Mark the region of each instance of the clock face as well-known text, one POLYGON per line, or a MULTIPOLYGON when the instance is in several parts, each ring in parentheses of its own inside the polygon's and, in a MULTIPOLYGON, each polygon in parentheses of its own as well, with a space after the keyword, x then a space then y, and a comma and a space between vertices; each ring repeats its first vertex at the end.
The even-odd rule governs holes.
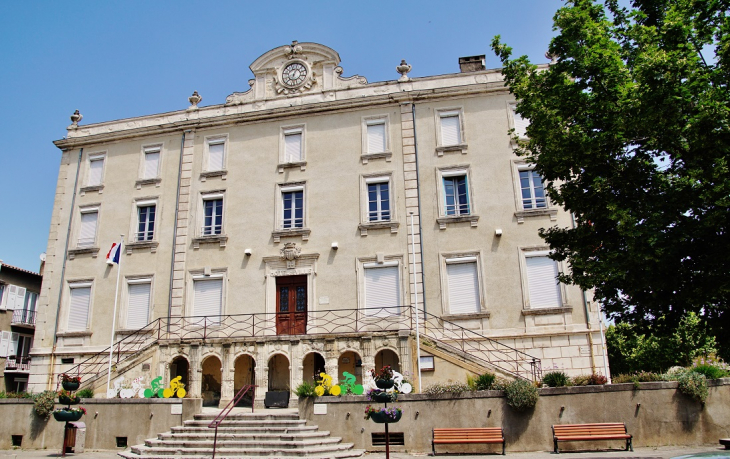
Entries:
POLYGON ((286 66, 282 72, 282 79, 284 83, 289 86, 297 86, 303 83, 307 75, 307 68, 301 63, 296 62, 290 64, 286 66))

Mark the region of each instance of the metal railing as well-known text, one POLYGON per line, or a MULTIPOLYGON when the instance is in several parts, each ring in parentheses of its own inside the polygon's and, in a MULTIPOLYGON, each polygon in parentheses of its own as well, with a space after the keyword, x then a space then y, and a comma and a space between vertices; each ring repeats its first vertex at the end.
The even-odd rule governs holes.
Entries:
MULTIPOLYGON (((415 332, 415 320, 411 306, 394 306, 377 308, 309 311, 305 313, 292 312, 287 314, 263 313, 211 316, 178 317, 160 318, 116 342, 112 349, 112 363, 115 367, 156 343, 167 341, 183 342, 191 340, 214 341, 218 340, 245 339, 282 335, 347 335, 371 333, 415 332)), ((485 366, 493 366, 517 377, 536 380, 540 378, 540 360, 524 352, 431 314, 420 311, 423 316, 420 326, 420 333, 426 338, 449 348, 450 352, 461 353, 485 366)), ((84 384, 107 372, 110 352, 109 346, 70 369, 65 373, 81 376, 84 384)))
POLYGON ((255 391, 256 385, 246 385, 241 388, 233 399, 228 404, 207 427, 215 429, 214 440, 213 446, 212 459, 215 459, 215 456, 217 444, 217 438, 218 428, 228 415, 233 408, 239 403, 250 389, 252 392, 252 399, 251 412, 254 413, 255 397, 255 391))
POLYGON ((31 357, 27 355, 22 356, 10 356, 6 359, 4 369, 5 372, 30 372, 31 362, 31 357))
POLYGON ((36 311, 24 310, 14 310, 11 320, 11 325, 20 325, 35 326, 36 320, 36 311))

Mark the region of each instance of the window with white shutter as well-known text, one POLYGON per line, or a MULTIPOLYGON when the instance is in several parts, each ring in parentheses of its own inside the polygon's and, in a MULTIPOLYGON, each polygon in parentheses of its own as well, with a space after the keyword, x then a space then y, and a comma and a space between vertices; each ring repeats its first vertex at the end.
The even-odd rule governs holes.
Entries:
POLYGON ((70 299, 67 331, 85 331, 88 327, 88 321, 91 297, 91 286, 86 284, 81 285, 74 285, 70 286, 70 299))
POLYGON ((88 210, 81 210, 81 216, 79 236, 77 245, 79 248, 90 247, 94 246, 96 239, 96 234, 98 215, 98 210, 88 210))
POLYGON ((153 179, 159 177, 160 147, 155 147, 153 148, 146 148, 144 151, 144 160, 143 179, 153 179))
POLYGON ((211 324, 216 324, 220 323, 220 316, 222 313, 222 297, 223 278, 216 278, 212 279, 194 279, 194 296, 193 315, 199 318, 206 317, 206 323, 211 324))
POLYGON ((128 329, 137 330, 148 324, 149 320, 149 316, 151 295, 151 279, 135 279, 128 281, 128 301, 126 327, 128 329))
POLYGON ((87 179, 87 186, 96 186, 102 184, 104 164, 105 160, 104 156, 89 157, 89 171, 87 179))
POLYGON ((384 265, 372 264, 368 264, 364 265, 364 315, 372 317, 385 317, 399 314, 401 303, 399 269, 397 262, 391 262, 384 265))
POLYGON ((224 138, 217 138, 208 140, 208 164, 207 171, 219 171, 224 169, 224 159, 226 143, 224 138))
POLYGON ((446 111, 439 113, 441 136, 441 146, 448 146, 459 145, 462 143, 461 136, 460 111, 446 111))
POLYGON ((522 139, 527 137, 526 130, 529 124, 529 120, 522 118, 522 116, 515 111, 516 107, 515 105, 510 105, 512 118, 513 122, 513 126, 515 130, 515 134, 518 138, 522 139))
POLYGON ((38 297, 38 293, 26 291, 23 305, 23 309, 27 311, 35 311, 36 309, 37 301, 38 297))
POLYGON ((469 314, 481 312, 480 293, 476 257, 465 257, 445 260, 448 286, 448 302, 450 314, 469 314))
POLYGON ((367 128, 367 153, 381 153, 387 151, 386 130, 386 119, 378 119, 376 120, 368 120, 366 124, 367 128))
POLYGON ((300 127, 299 129, 287 130, 284 131, 284 162, 287 163, 303 161, 304 156, 303 153, 303 131, 300 127))
POLYGON ((8 349, 10 345, 11 339, 11 332, 7 331, 2 331, 0 334, 0 357, 8 357, 8 349))
POLYGON ((558 307, 562 306, 560 287, 557 280, 558 270, 556 262, 546 256, 532 256, 526 255, 525 261, 527 273, 527 280, 529 296, 529 306, 532 308, 543 308, 558 307))
POLYGON ((0 310, 4 310, 8 307, 6 305, 7 301, 6 297, 8 288, 7 288, 6 284, 0 284, 0 310))
POLYGON ((8 356, 19 356, 18 352, 21 351, 22 353, 22 348, 23 347, 19 348, 18 343, 20 337, 19 333, 11 332, 11 337, 8 348, 7 353, 8 356))

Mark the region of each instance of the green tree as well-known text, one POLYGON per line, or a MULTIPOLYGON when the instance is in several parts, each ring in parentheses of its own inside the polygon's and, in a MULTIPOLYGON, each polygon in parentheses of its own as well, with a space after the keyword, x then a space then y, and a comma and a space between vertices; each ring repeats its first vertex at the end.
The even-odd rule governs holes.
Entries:
POLYGON ((620 7, 617 0, 570 0, 553 16, 556 35, 549 47, 550 65, 535 66, 525 56, 513 59, 511 49, 495 37, 491 46, 502 62, 506 84, 518 101, 517 112, 529 121, 528 140, 521 143, 517 154, 525 157, 543 177, 550 200, 575 214, 574 227, 541 229, 541 236, 549 243, 555 260, 566 260, 571 271, 561 274, 562 281, 593 290, 611 319, 632 324, 637 332, 669 337, 687 311, 696 313, 718 338, 721 355, 730 358, 730 327, 727 314, 730 291, 730 176, 728 160, 730 149, 730 18, 730 0, 633 0, 631 8, 620 7))

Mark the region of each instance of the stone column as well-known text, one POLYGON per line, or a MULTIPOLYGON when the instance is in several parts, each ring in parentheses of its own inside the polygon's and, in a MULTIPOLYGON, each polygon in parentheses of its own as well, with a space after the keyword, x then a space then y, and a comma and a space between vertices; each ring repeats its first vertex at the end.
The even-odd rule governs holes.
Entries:
POLYGON ((234 369, 231 343, 223 343, 221 350, 222 361, 221 364, 221 398, 219 404, 219 408, 224 408, 233 398, 235 396, 234 391, 234 369))

